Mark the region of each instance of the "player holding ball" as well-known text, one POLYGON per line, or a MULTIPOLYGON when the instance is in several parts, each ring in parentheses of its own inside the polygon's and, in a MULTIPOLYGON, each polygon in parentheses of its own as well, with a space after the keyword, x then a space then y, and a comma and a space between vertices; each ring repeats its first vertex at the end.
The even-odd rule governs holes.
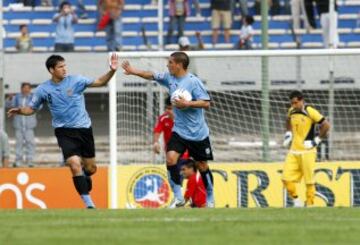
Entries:
POLYGON ((209 129, 205 119, 205 113, 204 109, 210 108, 210 97, 203 84, 200 79, 187 71, 190 61, 186 53, 182 52, 174 52, 169 57, 167 66, 169 72, 161 73, 140 70, 132 67, 128 61, 124 61, 122 64, 125 74, 138 76, 148 80, 154 80, 168 89, 174 109, 175 121, 171 137, 167 146, 166 161, 169 179, 170 184, 174 193, 176 206, 180 207, 185 205, 185 201, 181 189, 181 176, 177 164, 180 156, 188 149, 189 155, 195 160, 206 188, 207 194, 207 207, 214 207, 213 182, 213 177, 208 165, 207 161, 213 160, 213 156, 209 136, 209 129))

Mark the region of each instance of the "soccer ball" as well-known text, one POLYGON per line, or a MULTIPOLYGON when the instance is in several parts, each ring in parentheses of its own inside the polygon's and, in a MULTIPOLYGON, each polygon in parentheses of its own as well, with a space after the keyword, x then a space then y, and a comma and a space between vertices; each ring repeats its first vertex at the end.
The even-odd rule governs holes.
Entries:
POLYGON ((171 103, 173 104, 176 102, 174 101, 180 98, 180 97, 186 100, 186 101, 190 101, 192 100, 192 96, 191 95, 187 90, 183 89, 178 89, 173 92, 175 93, 172 93, 171 98, 171 103))

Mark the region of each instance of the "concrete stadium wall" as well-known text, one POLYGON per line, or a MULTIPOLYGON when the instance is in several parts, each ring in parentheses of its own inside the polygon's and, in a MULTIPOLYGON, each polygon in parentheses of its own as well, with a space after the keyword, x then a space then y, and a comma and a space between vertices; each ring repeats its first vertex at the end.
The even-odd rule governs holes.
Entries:
MULTIPOLYGON (((205 81, 210 90, 261 90, 261 59, 258 57, 229 57, 225 58, 220 61, 216 56, 211 58, 193 58, 191 61, 191 71, 196 74, 205 81)), ((5 73, 4 77, 6 89, 4 93, 13 93, 19 91, 20 83, 24 81, 28 81, 38 85, 49 78, 49 74, 45 67, 45 62, 50 53, 31 53, 29 54, 6 54, 4 58, 4 67, 5 73)), ((102 74, 107 70, 107 53, 67 53, 63 55, 67 62, 69 74, 81 74, 85 76, 96 78, 102 74)), ((328 89, 329 67, 329 58, 325 56, 320 57, 301 57, 301 76, 303 89, 328 89)), ((294 88, 296 85, 296 71, 297 64, 296 58, 292 57, 271 57, 269 60, 269 75, 272 89, 281 89, 294 88)), ((360 56, 352 55, 354 56, 336 56, 334 66, 335 73, 334 74, 337 80, 336 88, 358 88, 360 85, 360 71, 357 66, 360 62, 360 56)), ((166 59, 160 58, 142 59, 129 59, 132 63, 144 69, 162 71, 166 70, 166 59)), ((139 81, 136 77, 126 77, 122 73, 118 73, 119 88, 122 88, 124 84, 139 81)), ((88 90, 88 92, 107 92, 106 88, 88 90)))

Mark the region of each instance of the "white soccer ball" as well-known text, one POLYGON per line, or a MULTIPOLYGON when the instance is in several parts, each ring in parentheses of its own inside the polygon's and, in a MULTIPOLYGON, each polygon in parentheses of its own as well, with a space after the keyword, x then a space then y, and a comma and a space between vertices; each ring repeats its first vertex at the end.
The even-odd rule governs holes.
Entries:
POLYGON ((187 90, 183 89, 178 89, 174 91, 171 96, 171 103, 174 104, 176 100, 180 98, 180 97, 186 100, 186 101, 190 101, 192 100, 192 96, 191 95, 187 90))

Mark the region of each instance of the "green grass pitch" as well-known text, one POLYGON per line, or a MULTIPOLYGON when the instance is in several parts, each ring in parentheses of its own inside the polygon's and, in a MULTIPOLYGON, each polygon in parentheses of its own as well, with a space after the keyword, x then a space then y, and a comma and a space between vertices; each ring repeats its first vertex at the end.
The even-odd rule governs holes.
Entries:
POLYGON ((220 245, 237 244, 331 244, 360 244, 360 209, 352 208, 326 208, 290 209, 210 209, 198 210, 184 209, 170 210, 166 209, 158 210, 51 210, 41 211, 37 210, 15 211, 0 210, 0 244, 4 245, 19 244, 39 245, 64 244, 88 245, 93 244, 158 244, 172 245, 177 244, 188 244, 205 245, 214 244, 220 245))

